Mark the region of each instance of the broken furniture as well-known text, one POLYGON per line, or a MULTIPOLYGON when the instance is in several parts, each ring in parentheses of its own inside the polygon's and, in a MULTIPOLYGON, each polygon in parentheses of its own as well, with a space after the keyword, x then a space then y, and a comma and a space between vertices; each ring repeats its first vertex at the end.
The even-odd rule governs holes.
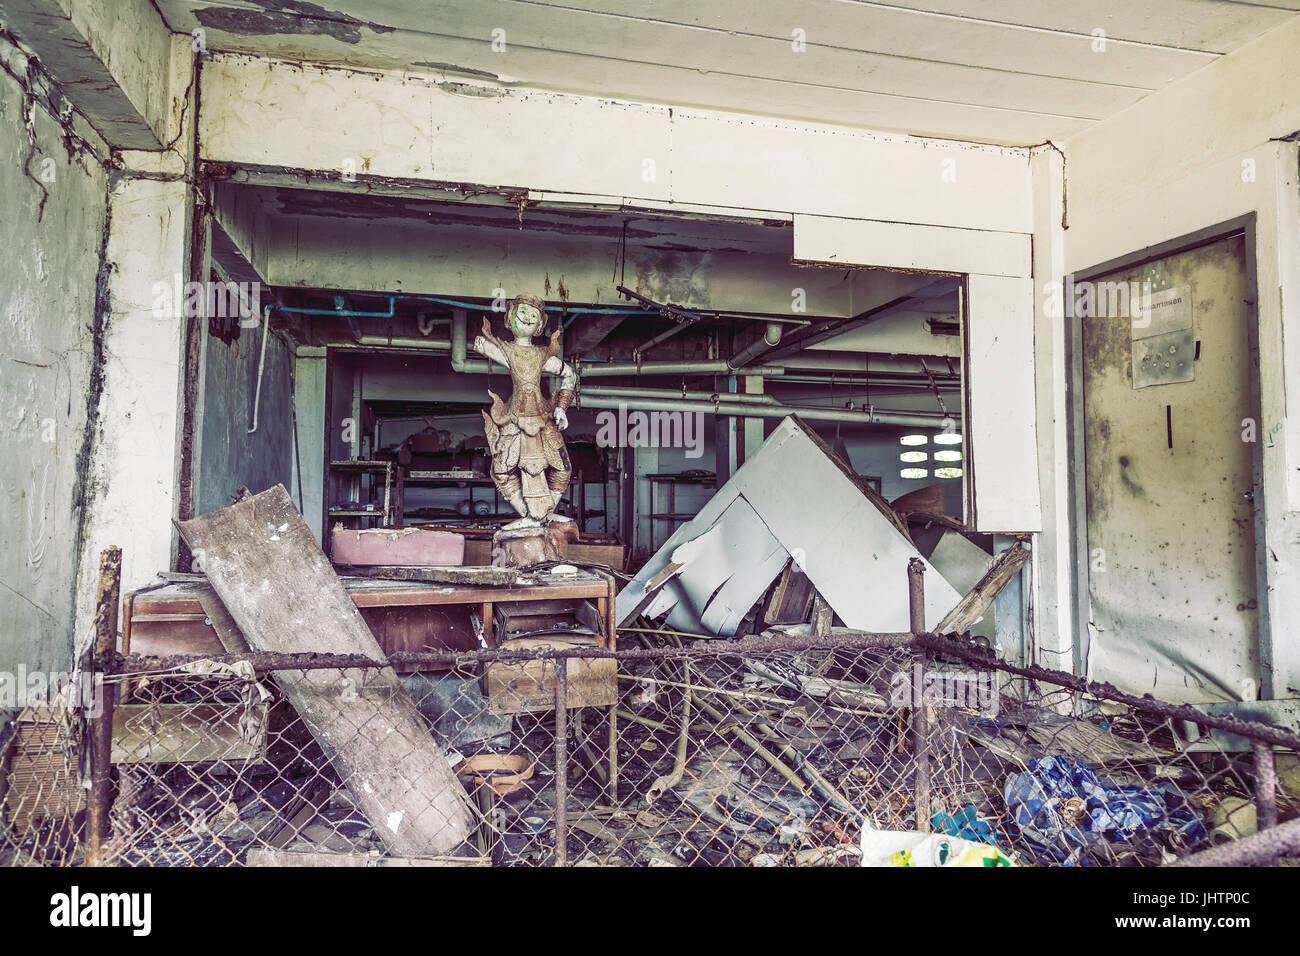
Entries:
MULTIPOLYGON (((539 626, 556 624, 557 606, 575 610, 566 613, 600 646, 613 648, 615 585, 612 576, 579 568, 526 572, 490 567, 404 568, 366 568, 367 574, 399 573, 431 577, 444 583, 369 577, 344 577, 341 584, 385 654, 436 650, 465 651, 480 647, 475 628, 480 629, 486 646, 498 646, 523 621, 539 626)), ((153 586, 124 597, 121 652, 160 656, 175 654, 221 655, 227 651, 220 631, 225 630, 227 641, 243 641, 242 628, 227 616, 210 583, 200 579, 153 586)), ((483 685, 492 714, 546 711, 554 707, 554 664, 544 667, 500 662, 484 669, 483 685)), ((616 670, 612 659, 569 660, 569 707, 608 707, 610 727, 616 726, 614 713, 616 670)), ((399 663, 394 668, 404 673, 438 669, 438 665, 399 663)), ((579 636, 575 633, 557 632, 553 639, 568 642, 579 636)), ((616 766, 616 755, 610 747, 610 766, 616 766)))
POLYGON ((393 462, 355 459, 329 461, 327 469, 326 486, 332 496, 328 513, 330 525, 337 519, 344 522, 356 521, 362 523, 373 521, 382 526, 394 524, 396 516, 393 489, 396 467, 393 462), (346 498, 340 486, 346 481, 349 486, 346 498))
MULTIPOLYGON (((449 650, 471 650, 478 646, 471 620, 472 602, 446 601, 449 588, 416 582, 345 578, 342 583, 385 655, 408 651, 449 650)), ((174 654, 220 655, 226 653, 211 614, 215 593, 205 579, 157 585, 126 595, 123 604, 121 652, 159 656, 174 654)), ((398 670, 415 669, 413 665, 398 665, 398 670)))

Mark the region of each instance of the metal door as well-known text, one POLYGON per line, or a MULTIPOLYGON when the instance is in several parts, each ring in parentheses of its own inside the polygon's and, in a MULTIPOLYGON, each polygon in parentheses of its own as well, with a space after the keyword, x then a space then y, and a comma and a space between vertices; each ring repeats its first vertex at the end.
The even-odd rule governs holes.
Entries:
POLYGON ((1254 496, 1258 442, 1268 441, 1267 427, 1254 419, 1256 363, 1252 357, 1253 314, 1246 237, 1240 233, 1097 278, 1073 292, 1082 334, 1083 411, 1088 590, 1090 613, 1088 672, 1093 679, 1110 681, 1126 690, 1187 702, 1253 699, 1259 680, 1254 496), (1150 292, 1147 308, 1123 307, 1125 286, 1129 294, 1150 292))

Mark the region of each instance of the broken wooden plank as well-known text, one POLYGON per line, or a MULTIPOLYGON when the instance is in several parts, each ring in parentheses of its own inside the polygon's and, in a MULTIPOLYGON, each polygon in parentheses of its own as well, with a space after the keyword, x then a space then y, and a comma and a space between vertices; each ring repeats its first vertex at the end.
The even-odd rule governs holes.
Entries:
POLYGON ((994 559, 981 579, 934 628, 934 632, 939 634, 968 632, 973 624, 979 621, 1001 591, 1019 571, 1031 554, 1022 542, 1017 542, 1013 547, 1003 552, 994 559))
MULTIPOLYGON (((485 665, 483 682, 492 715, 550 711, 555 708, 557 660, 539 658, 525 661, 498 661, 485 665)), ((572 709, 611 706, 617 703, 617 662, 612 658, 571 658, 566 659, 567 706, 572 709)), ((526 651, 564 650, 597 643, 595 639, 584 639, 577 635, 559 635, 546 638, 519 638, 503 643, 503 649, 526 651)))
POLYGON ((295 803, 293 811, 286 822, 269 840, 270 848, 282 849, 294 841, 303 828, 307 826, 329 799, 330 794, 328 787, 320 787, 314 794, 299 798, 295 803))
POLYGON ((819 593, 814 592, 811 615, 810 632, 813 636, 825 636, 829 634, 833 623, 834 614, 832 608, 819 593))
POLYGON ((945 505, 943 488, 938 484, 927 486, 905 494, 890 502, 891 509, 901 517, 905 517, 915 512, 934 514, 944 514, 945 505))
MULTIPOLYGON (((333 762, 342 780, 391 854, 405 856, 439 856, 459 846, 468 839, 474 808, 391 667, 380 669, 276 671, 274 678, 333 762)), ((177 524, 183 537, 203 566, 212 585, 250 646, 263 651, 360 654, 382 660, 383 653, 283 486, 279 486, 212 513, 177 524)))
POLYGON ((515 584, 519 576, 518 569, 492 566, 431 567, 396 565, 336 565, 337 573, 347 576, 457 585, 508 586, 515 584))
POLYGON ((813 602, 815 590, 811 582, 793 559, 786 566, 773 592, 764 616, 765 625, 802 623, 808 620, 809 612, 813 602))

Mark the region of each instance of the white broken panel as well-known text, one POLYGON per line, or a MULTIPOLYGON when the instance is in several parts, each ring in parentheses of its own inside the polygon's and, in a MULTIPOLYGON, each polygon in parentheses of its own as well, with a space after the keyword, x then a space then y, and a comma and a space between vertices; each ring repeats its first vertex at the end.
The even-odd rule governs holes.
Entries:
MULTIPOLYGON (((702 626, 718 598, 718 619, 729 621, 731 612, 742 614, 757 600, 784 565, 779 552, 763 541, 751 513, 781 549, 793 557, 848 628, 899 633, 909 628, 907 561, 921 555, 828 453, 825 445, 792 416, 783 420, 756 454, 747 461, 693 520, 681 526, 617 598, 618 620, 626 621, 644 601, 647 583, 668 565, 678 548, 722 524, 723 533, 699 548, 699 559, 685 564, 652 605, 651 616, 672 607, 677 621, 688 615, 702 626), (746 606, 739 607, 749 593, 755 593, 746 606), (736 541, 737 549, 726 548, 727 541, 736 541), (743 541, 754 550, 738 550, 743 541)), ((961 597, 925 559, 925 626, 932 629, 961 597)))
POLYGON ((672 561, 683 566, 675 577, 662 587, 645 612, 655 618, 667 613, 667 625, 678 630, 733 636, 743 617, 763 595, 772 581, 790 559, 790 555, 771 534, 762 520, 743 498, 737 498, 710 529, 691 541, 673 550, 672 561))

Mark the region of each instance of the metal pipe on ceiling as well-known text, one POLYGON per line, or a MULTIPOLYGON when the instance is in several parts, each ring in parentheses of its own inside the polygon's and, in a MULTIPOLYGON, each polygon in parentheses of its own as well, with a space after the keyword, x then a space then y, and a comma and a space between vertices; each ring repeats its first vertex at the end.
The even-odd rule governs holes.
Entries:
MULTIPOLYGON (((600 377, 654 375, 723 375, 736 374, 725 359, 708 361, 661 361, 636 363, 632 362, 581 363, 580 377, 600 377)), ((743 374, 769 376, 784 374, 784 367, 762 366, 744 370, 743 374)))
POLYGON ((775 322, 769 322, 765 328, 764 335, 728 360, 728 364, 731 369, 737 371, 741 370, 760 355, 773 349, 780 343, 783 332, 782 326, 775 322))
POLYGON ((574 404, 574 408, 605 409, 622 409, 673 412, 695 412, 741 418, 783 418, 794 413, 807 420, 830 421, 848 423, 898 425, 913 427, 941 427, 944 417, 938 413, 910 412, 868 409, 841 409, 811 406, 772 404, 747 404, 736 402, 638 398, 607 395, 590 395, 583 390, 574 404))
MULTIPOLYGON (((781 360, 780 367, 793 371, 807 372, 814 371, 845 371, 865 374, 880 371, 908 372, 923 375, 922 358, 929 359, 932 363, 961 362, 957 357, 937 356, 924 356, 851 352, 838 352, 827 350, 815 350, 789 356, 781 360)), ((752 374, 754 369, 746 369, 744 374, 752 374)))
POLYGON ((718 400, 748 404, 775 404, 779 401, 770 395, 738 393, 714 393, 700 390, 680 391, 670 389, 626 386, 584 385, 581 389, 582 395, 609 396, 614 395, 635 398, 658 399, 681 399, 712 402, 718 400))
MULTIPOLYGON (((278 305, 273 306, 278 311, 296 314, 337 317, 341 318, 395 318, 395 307, 396 297, 391 295, 388 298, 388 310, 384 312, 365 312, 338 308, 332 309, 316 309, 278 305)), ((336 296, 336 302, 342 300, 342 296, 336 296)))

